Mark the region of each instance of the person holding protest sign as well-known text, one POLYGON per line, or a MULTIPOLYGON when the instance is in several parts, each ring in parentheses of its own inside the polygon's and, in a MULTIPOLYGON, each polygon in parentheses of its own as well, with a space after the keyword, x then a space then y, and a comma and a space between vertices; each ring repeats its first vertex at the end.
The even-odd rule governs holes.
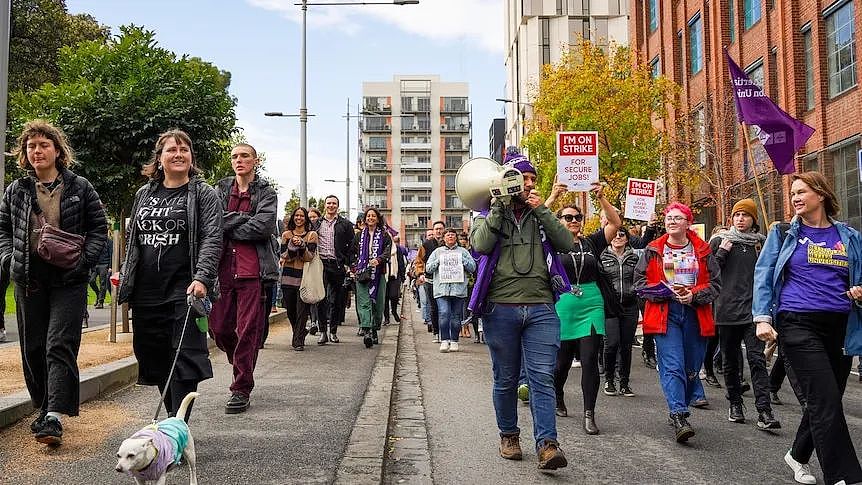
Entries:
POLYGON ((438 307, 440 327, 440 352, 456 352, 460 349, 458 341, 463 313, 464 300, 467 295, 467 273, 475 272, 476 264, 468 250, 458 245, 457 237, 458 233, 454 228, 447 228, 444 233, 443 240, 444 244, 433 251, 425 267, 426 272, 433 275, 433 284, 434 294, 438 307))
POLYGON ((634 288, 639 296, 646 299, 643 323, 645 333, 655 334, 660 381, 669 409, 670 423, 674 426, 676 442, 685 442, 696 433, 687 420, 689 403, 693 403, 706 346, 706 338, 715 335, 715 329, 712 303, 720 292, 720 268, 708 244, 689 228, 693 222, 693 214, 689 207, 674 201, 665 208, 666 234, 649 244, 640 258, 635 269, 634 288))
MULTIPOLYGON (((598 434, 599 430, 595 422, 595 406, 600 384, 598 363, 602 345, 602 337, 605 333, 605 319, 611 317, 616 318, 621 313, 618 300, 613 296, 613 290, 600 270, 601 253, 616 236, 622 224, 619 214, 603 194, 604 187, 596 182, 591 190, 607 216, 609 222, 603 227, 585 238, 581 231, 584 218, 580 208, 573 205, 565 206, 557 212, 557 216, 566 227, 574 241, 574 250, 559 253, 559 257, 571 284, 571 291, 562 295, 555 307, 561 323, 560 346, 555 373, 556 415, 563 417, 568 415, 564 399, 564 388, 576 351, 579 355, 582 367, 581 384, 584 406, 584 429, 587 434, 598 434)), ((553 202, 568 190, 566 184, 558 183, 553 188, 549 201, 553 202)))

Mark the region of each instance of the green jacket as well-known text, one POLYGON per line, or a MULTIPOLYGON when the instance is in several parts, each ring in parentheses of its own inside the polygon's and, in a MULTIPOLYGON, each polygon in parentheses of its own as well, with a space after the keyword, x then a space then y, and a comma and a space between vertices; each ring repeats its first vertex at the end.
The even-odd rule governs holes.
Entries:
POLYGON ((523 304, 554 303, 547 263, 544 256, 540 229, 544 229, 544 233, 556 252, 569 252, 574 250, 574 238, 554 216, 548 208, 542 205, 534 209, 526 208, 520 220, 516 221, 512 208, 496 202, 486 216, 480 215, 474 221, 471 232, 472 249, 483 254, 491 254, 499 242, 501 246, 500 257, 492 278, 487 298, 489 302, 523 304))

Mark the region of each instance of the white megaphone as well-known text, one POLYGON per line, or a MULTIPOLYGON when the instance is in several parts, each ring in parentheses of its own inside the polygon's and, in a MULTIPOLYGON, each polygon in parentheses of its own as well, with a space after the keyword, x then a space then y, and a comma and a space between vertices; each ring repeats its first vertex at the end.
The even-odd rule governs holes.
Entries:
POLYGON ((524 179, 522 173, 517 169, 511 166, 501 165, 489 158, 483 157, 477 157, 469 160, 461 166, 456 175, 455 184, 456 194, 465 206, 475 211, 483 211, 489 209, 491 204, 491 198, 497 198, 508 204, 512 197, 521 194, 524 189, 524 179))

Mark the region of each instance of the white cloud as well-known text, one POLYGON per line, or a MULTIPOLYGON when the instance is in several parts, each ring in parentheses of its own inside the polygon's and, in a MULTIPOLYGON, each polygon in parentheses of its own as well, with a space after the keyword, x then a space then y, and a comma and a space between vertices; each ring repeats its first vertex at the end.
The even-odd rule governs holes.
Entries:
MULTIPOLYGON (((335 28, 350 34, 357 34, 362 30, 361 19, 365 17, 388 23, 408 33, 431 39, 444 44, 465 39, 475 42, 478 47, 489 52, 498 53, 504 51, 503 20, 504 6, 500 0, 421 0, 421 4, 400 6, 374 5, 352 7, 348 6, 310 6, 307 21, 310 26, 316 28, 335 28)), ((252 6, 279 12, 291 21, 300 22, 301 7, 293 5, 298 0, 246 0, 252 6)))

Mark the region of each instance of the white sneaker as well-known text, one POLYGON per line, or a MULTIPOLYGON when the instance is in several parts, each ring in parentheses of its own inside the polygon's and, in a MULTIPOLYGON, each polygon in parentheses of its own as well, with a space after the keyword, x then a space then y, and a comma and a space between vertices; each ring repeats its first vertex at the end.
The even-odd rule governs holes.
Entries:
POLYGON ((445 340, 441 342, 439 349, 440 353, 445 353, 449 352, 450 348, 450 342, 445 340))
POLYGON ((434 334, 432 339, 432 343, 441 343, 442 341, 440 339, 438 334, 434 334))
POLYGON ((458 352, 459 350, 459 343, 456 341, 451 341, 449 344, 449 351, 452 352, 458 352))
POLYGON ((808 464, 802 464, 795 460, 791 455, 791 451, 789 450, 784 457, 785 462, 794 472, 794 480, 797 482, 802 484, 815 485, 817 481, 813 474, 811 474, 808 464))
POLYGON ((4 329, 0 329, 0 343, 5 342, 7 342, 7 337, 6 330, 4 329))
POLYGON ((581 363, 579 360, 575 359, 576 360, 573 360, 571 367, 574 368, 581 368, 581 363))

